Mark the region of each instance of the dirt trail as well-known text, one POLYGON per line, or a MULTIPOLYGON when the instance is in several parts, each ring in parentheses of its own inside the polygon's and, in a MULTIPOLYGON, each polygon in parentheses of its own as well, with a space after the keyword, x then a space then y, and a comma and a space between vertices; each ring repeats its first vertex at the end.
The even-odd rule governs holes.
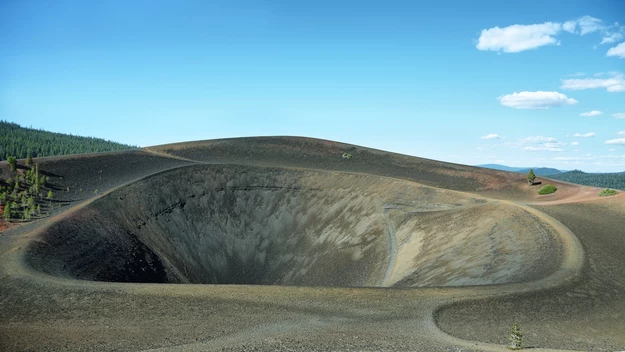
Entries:
MULTIPOLYGON (((578 238, 565 226, 561 222, 538 210, 523 204, 507 201, 501 202, 517 206, 528 212, 553 228, 558 235, 563 247, 564 255, 560 269, 549 276, 540 280, 520 284, 500 285, 476 289, 479 293, 475 296, 471 296, 471 300, 494 297, 501 297, 551 289, 575 281, 581 274, 585 261, 583 248, 578 238)), ((452 344, 463 346, 467 348, 478 348, 485 351, 500 351, 508 349, 500 345, 464 340, 446 333, 436 325, 436 312, 453 303, 457 303, 467 299, 462 297, 455 297, 455 299, 449 299, 433 308, 432 324, 436 326, 436 330, 432 329, 431 333, 439 335, 441 339, 445 340, 452 344)), ((532 350, 543 351, 563 351, 556 349, 550 349, 532 348, 532 350)), ((471 288, 465 290, 470 293, 471 288)))
POLYGON ((195 163, 199 163, 198 161, 171 154, 164 152, 154 150, 149 147, 144 147, 146 148, 142 148, 142 150, 148 153, 158 156, 185 161, 195 163))

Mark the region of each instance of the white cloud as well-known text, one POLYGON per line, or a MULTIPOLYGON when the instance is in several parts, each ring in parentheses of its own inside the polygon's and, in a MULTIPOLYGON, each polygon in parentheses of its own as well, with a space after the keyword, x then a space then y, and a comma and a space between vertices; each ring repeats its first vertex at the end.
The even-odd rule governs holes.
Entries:
POLYGON ((606 56, 616 56, 621 58, 625 58, 625 42, 623 42, 614 47, 610 48, 607 53, 606 56))
POLYGON ((622 26, 617 22, 612 25, 613 26, 606 27, 602 30, 603 34, 602 40, 600 44, 611 44, 620 41, 624 37, 625 31, 625 26, 622 26))
POLYGON ((558 141, 554 138, 553 137, 535 136, 531 136, 533 137, 528 137, 520 139, 520 141, 523 141, 529 143, 553 143, 558 141))
POLYGON ((604 144, 620 144, 625 145, 625 138, 617 138, 619 139, 614 139, 605 141, 604 144))
POLYGON ((606 37, 605 35, 600 43, 601 44, 609 44, 614 43, 622 39, 623 38, 623 34, 618 32, 613 32, 615 33, 606 34, 606 37))
POLYGON ((589 117, 597 116, 602 115, 602 112, 600 111, 593 110, 593 111, 582 113, 581 112, 580 116, 589 117))
POLYGON ((625 119, 625 113, 615 113, 611 115, 613 117, 619 119, 625 119))
POLYGON ((566 22, 562 24, 562 29, 570 33, 574 33, 575 29, 577 25, 576 21, 566 21, 566 22))
POLYGON ((502 28, 496 27, 482 30, 476 48, 480 50, 502 51, 508 53, 514 53, 537 48, 541 46, 556 44, 557 42, 554 37, 561 29, 561 25, 557 23, 547 22, 543 24, 517 25, 517 24, 502 28))
POLYGON ((617 73, 612 73, 612 77, 603 79, 599 78, 566 79, 562 80, 561 89, 579 90, 605 88, 609 92, 621 92, 625 91, 625 79, 623 74, 617 73))
POLYGON ((578 146, 579 144, 579 142, 577 141, 575 141, 570 144, 570 145, 574 146, 578 146))
POLYGON ((518 109, 547 109, 550 107, 554 107, 575 104, 578 102, 575 99, 569 98, 565 95, 558 92, 550 92, 540 91, 532 92, 524 91, 519 93, 508 94, 500 97, 498 99, 502 105, 518 109))
POLYGON ((612 148, 607 151, 613 152, 617 150, 613 148, 612 148))
POLYGON ((555 138, 551 137, 539 136, 534 136, 532 137, 521 138, 515 141, 508 142, 501 144, 504 146, 515 148, 527 151, 544 151, 557 152, 564 151, 563 146, 568 145, 562 142, 558 142, 555 138))
POLYGON ((565 22, 561 28, 568 32, 577 34, 584 35, 601 30, 605 28, 602 24, 602 20, 589 16, 584 16, 578 19, 565 22))
POLYGON ((479 138, 486 140, 493 139, 501 139, 505 138, 497 134, 491 134, 493 133, 486 135, 479 138))
POLYGON ((537 147, 530 146, 523 148, 523 150, 530 151, 544 151, 557 152, 564 151, 564 149, 557 147, 553 147, 545 146, 537 147))
POLYGON ((620 74, 620 72, 616 71, 610 71, 606 72, 599 72, 594 74, 593 76, 596 77, 608 77, 615 76, 620 74))
POLYGON ((597 134, 593 132, 589 132, 589 133, 582 134, 578 133, 574 134, 573 137, 578 137, 585 138, 592 137, 596 135, 597 134))
POLYGON ((621 131, 616 134, 620 135, 625 135, 625 131, 621 131))
POLYGON ((482 30, 476 46, 480 50, 487 50, 499 52, 514 53, 534 49, 548 45, 561 45, 561 43, 556 37, 563 31, 580 35, 585 35, 591 33, 598 32, 602 32, 602 39, 601 44, 608 44, 616 42, 622 38, 625 28, 616 23, 611 26, 607 26, 599 19, 589 16, 584 16, 577 19, 564 22, 565 23, 551 22, 547 22, 540 24, 536 24, 524 25, 516 24, 501 28, 497 27, 482 30))

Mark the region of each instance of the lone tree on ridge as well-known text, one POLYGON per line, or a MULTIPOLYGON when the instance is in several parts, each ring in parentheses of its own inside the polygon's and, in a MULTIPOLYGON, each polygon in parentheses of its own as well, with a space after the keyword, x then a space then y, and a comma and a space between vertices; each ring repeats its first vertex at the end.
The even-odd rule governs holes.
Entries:
POLYGON ((536 179, 536 175, 534 173, 532 169, 530 169, 527 175, 527 179, 530 186, 534 184, 534 180, 536 179))

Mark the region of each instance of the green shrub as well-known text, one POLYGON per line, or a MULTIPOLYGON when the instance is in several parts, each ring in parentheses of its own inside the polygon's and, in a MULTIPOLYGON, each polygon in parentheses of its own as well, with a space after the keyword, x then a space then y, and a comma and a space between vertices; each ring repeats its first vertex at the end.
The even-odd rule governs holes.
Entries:
POLYGON ((618 194, 618 191, 611 189, 607 188, 603 190, 599 193, 599 196, 612 196, 618 194))
POLYGON ((556 192, 557 188, 553 185, 552 185, 549 184, 544 186, 539 189, 538 194, 543 195, 550 194, 556 192))

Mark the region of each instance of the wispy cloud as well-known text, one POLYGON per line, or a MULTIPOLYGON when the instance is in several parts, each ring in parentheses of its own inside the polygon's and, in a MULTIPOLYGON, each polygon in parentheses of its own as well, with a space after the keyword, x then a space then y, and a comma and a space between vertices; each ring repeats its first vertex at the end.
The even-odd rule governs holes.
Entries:
POLYGON ((597 134, 593 132, 589 132, 589 133, 582 134, 578 133, 574 134, 573 137, 578 137, 585 138, 592 137, 596 135, 597 134))
POLYGON ((624 36, 625 30, 625 26, 622 26, 617 22, 610 26, 604 26, 602 30, 603 36, 602 40, 599 45, 607 44, 611 44, 620 41, 624 36))
POLYGON ((493 133, 484 136, 481 136, 480 139, 486 140, 497 139, 501 139, 505 138, 497 134, 491 134, 493 133))
POLYGON ((575 141, 570 144, 570 145, 574 146, 578 146, 579 144, 579 142, 577 141, 575 141))
POLYGON ((601 44, 609 44, 620 40, 623 36, 621 32, 625 29, 617 23, 611 26, 605 25, 602 20, 589 16, 584 16, 579 18, 562 23, 556 22, 547 22, 540 24, 532 24, 526 25, 516 24, 501 28, 499 27, 494 27, 482 30, 476 46, 480 50, 486 50, 509 53, 515 53, 530 50, 549 45, 558 45, 561 43, 556 37, 563 31, 579 35, 584 35, 596 32, 602 32, 602 38, 601 44))
POLYGON ((571 90, 580 90, 604 88, 609 92, 621 92, 625 91, 625 79, 622 73, 612 73, 612 76, 608 78, 582 78, 566 79, 562 80, 561 88, 571 90))
POLYGON ((613 139, 605 141, 604 144, 610 144, 621 145, 625 145, 625 138, 619 138, 617 139, 613 139))
POLYGON ((518 109, 547 109, 550 107, 557 107, 559 106, 576 104, 577 100, 570 98, 563 94, 558 92, 553 92, 537 91, 533 92, 523 91, 522 92, 504 95, 498 98, 498 99, 502 105, 518 109))
POLYGON ((557 141, 558 140, 552 137, 538 136, 532 136, 518 139, 514 141, 506 142, 500 145, 504 146, 527 151, 540 151, 559 152, 564 151, 563 147, 567 145, 566 143, 557 141))
POLYGON ((614 43, 622 39, 623 38, 623 34, 619 32, 614 32, 603 37, 602 42, 601 40, 600 44, 609 44, 614 43))
POLYGON ((625 113, 615 113, 611 115, 613 117, 619 119, 625 119, 625 113))
POLYGON ((536 147, 532 146, 528 146, 528 147, 523 148, 523 150, 530 151, 540 151, 559 152, 564 151, 564 149, 557 147, 544 146, 536 147))
POLYGON ((584 16, 575 20, 568 21, 562 24, 562 29, 568 32, 583 35, 599 31, 605 28, 603 25, 601 20, 590 16, 584 16))
POLYGON ((606 56, 615 56, 621 58, 625 58, 625 42, 623 42, 614 47, 610 48, 607 53, 606 56))
POLYGON ((616 134, 620 135, 625 135, 625 131, 621 131, 616 134))
POLYGON ((593 110, 593 111, 581 113, 580 116, 589 117, 597 116, 602 115, 602 113, 601 111, 593 110))

